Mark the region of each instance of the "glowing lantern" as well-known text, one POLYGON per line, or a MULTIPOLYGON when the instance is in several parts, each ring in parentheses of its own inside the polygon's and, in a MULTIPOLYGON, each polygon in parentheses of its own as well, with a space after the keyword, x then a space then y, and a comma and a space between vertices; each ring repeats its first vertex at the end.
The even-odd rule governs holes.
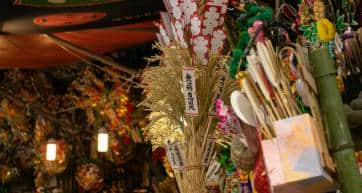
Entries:
POLYGON ((101 128, 98 133, 97 142, 97 148, 98 152, 106 152, 108 151, 109 143, 109 134, 107 132, 104 128, 101 128))
POLYGON ((51 139, 50 139, 47 144, 46 149, 46 160, 49 161, 55 161, 57 156, 57 145, 55 140, 51 139))

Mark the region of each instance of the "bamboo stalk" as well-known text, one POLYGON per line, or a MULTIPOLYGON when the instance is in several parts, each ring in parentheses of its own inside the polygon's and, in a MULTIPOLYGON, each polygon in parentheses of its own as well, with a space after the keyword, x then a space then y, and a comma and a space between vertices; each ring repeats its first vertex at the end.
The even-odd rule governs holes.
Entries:
POLYGON ((315 78, 319 92, 319 102, 326 121, 331 139, 330 144, 330 150, 335 160, 337 168, 337 173, 341 187, 342 193, 358 193, 362 192, 362 183, 361 178, 354 155, 354 146, 344 110, 342 99, 340 95, 335 76, 336 75, 336 71, 333 60, 329 54, 326 48, 316 50, 311 53, 311 62, 313 70, 313 74, 315 78))

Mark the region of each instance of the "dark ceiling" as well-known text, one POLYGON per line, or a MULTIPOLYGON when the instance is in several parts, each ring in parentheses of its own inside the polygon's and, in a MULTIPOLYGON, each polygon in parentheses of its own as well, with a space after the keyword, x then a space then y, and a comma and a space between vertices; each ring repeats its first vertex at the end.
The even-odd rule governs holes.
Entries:
POLYGON ((45 33, 65 31, 71 31, 85 29, 105 27, 122 25, 131 23, 135 23, 158 18, 159 12, 162 8, 162 0, 123 0, 119 2, 109 3, 102 5, 70 7, 41 7, 19 6, 13 4, 14 0, 0 0, 0 28, 2 33, 16 34, 23 33, 45 33), (105 17, 97 21, 79 25, 72 25, 56 27, 44 27, 36 24, 32 21, 37 18, 56 14, 65 16, 76 13, 93 13, 95 12, 107 14, 105 17))
POLYGON ((13 5, 13 1, 5 0, 0 0, 0 42, 0 68, 27 68, 48 67, 72 63, 80 60, 53 42, 43 34, 52 34, 97 54, 103 54, 113 52, 123 48, 134 46, 155 40, 155 33, 156 29, 152 22, 158 19, 159 11, 163 9, 161 0, 128 0, 100 5, 69 7, 39 7, 21 6, 13 5))

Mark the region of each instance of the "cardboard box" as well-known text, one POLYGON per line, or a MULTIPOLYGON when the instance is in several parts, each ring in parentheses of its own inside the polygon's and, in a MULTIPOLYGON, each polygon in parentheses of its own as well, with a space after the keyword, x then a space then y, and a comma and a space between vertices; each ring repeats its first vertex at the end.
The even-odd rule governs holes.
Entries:
POLYGON ((335 184, 332 178, 324 169, 319 144, 319 139, 316 133, 316 128, 313 120, 311 116, 307 114, 305 114, 277 121, 274 124, 276 138, 271 140, 262 141, 263 152, 266 166, 271 185, 274 193, 323 193, 336 189, 335 184))

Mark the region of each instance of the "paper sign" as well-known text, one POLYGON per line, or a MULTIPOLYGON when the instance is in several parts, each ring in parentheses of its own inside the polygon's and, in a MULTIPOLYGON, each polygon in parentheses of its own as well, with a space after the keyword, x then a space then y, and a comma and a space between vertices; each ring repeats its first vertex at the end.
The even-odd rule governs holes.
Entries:
POLYGON ((217 175, 218 172, 221 167, 221 163, 220 163, 216 160, 214 160, 208 169, 206 175, 206 179, 207 181, 211 181, 214 176, 217 175))
POLYGON ((227 7, 229 0, 207 0, 206 3, 208 5, 220 6, 221 8, 221 13, 224 14, 227 12, 227 7))
POLYGON ((216 173, 210 177, 210 181, 211 180, 214 182, 220 182, 220 180, 223 176, 224 171, 222 169, 218 169, 216 173))
POLYGON ((183 18, 185 25, 189 25, 191 21, 191 16, 195 14, 196 14, 197 10, 197 5, 195 0, 181 0, 180 2, 180 6, 183 12, 183 18))
MULTIPOLYGON (((195 15, 191 16, 191 26, 190 31, 191 29, 191 34, 192 36, 196 36, 200 34, 201 32, 201 22, 202 22, 200 18, 196 13, 195 15)), ((192 45, 192 42, 191 43, 192 45)))
POLYGON ((179 2, 179 0, 170 0, 171 11, 174 18, 174 19, 178 20, 182 18, 182 12, 179 2))
POLYGON ((202 35, 206 36, 208 35, 210 36, 217 27, 220 26, 221 7, 219 6, 210 5, 206 5, 205 10, 202 26, 202 35))
POLYGON ((173 152, 173 144, 170 144, 172 143, 168 140, 166 143, 166 151, 168 159, 172 169, 173 169, 173 170, 177 168, 177 163, 176 159, 175 155, 176 156, 173 152))
POLYGON ((223 50, 224 44, 224 42, 226 38, 226 32, 223 30, 220 29, 218 30, 213 31, 210 43, 210 50, 211 54, 216 54, 223 50))
POLYGON ((182 72, 183 78, 183 92, 185 100, 185 104, 186 114, 191 115, 198 115, 198 106, 196 90, 196 86, 195 69, 191 68, 183 68, 182 72))
POLYGON ((162 39, 163 44, 168 45, 170 44, 170 40, 169 36, 168 36, 166 31, 162 23, 159 27, 160 32, 160 36, 162 39))
POLYGON ((172 13, 171 4, 170 6, 170 1, 168 0, 163 0, 163 4, 165 5, 166 10, 170 13, 172 13))
POLYGON ((172 24, 171 15, 170 17, 169 13, 165 12, 160 12, 162 23, 164 29, 166 33, 165 33, 168 37, 170 40, 174 40, 175 38, 175 34, 172 28, 172 24))
POLYGON ((213 99, 214 103, 211 109, 210 110, 209 114, 213 115, 214 117, 216 114, 216 100, 221 98, 221 96, 224 90, 224 87, 226 78, 226 74, 222 74, 217 86, 215 90, 215 94, 213 99))
POLYGON ((167 156, 169 160, 171 167, 174 170, 178 170, 183 168, 185 164, 184 161, 184 152, 182 147, 180 143, 179 142, 171 143, 168 139, 166 143, 166 148, 167 156))
POLYGON ((175 142, 177 143, 173 144, 173 152, 174 152, 177 164, 177 167, 181 169, 182 168, 183 168, 185 164, 184 161, 184 152, 182 147, 180 143, 179 142, 175 142))
POLYGON ((206 65, 208 64, 209 49, 210 43, 210 36, 196 35, 191 38, 191 44, 193 49, 194 62, 196 63, 201 62, 201 64, 206 65))
POLYGON ((183 20, 179 19, 178 19, 172 24, 174 25, 177 36, 177 38, 182 46, 186 48, 187 46, 184 35, 184 25, 183 20))
POLYGON ((215 140, 213 139, 208 139, 207 142, 206 147, 204 152, 202 161, 202 165, 207 166, 209 165, 214 149, 215 144, 215 140))

